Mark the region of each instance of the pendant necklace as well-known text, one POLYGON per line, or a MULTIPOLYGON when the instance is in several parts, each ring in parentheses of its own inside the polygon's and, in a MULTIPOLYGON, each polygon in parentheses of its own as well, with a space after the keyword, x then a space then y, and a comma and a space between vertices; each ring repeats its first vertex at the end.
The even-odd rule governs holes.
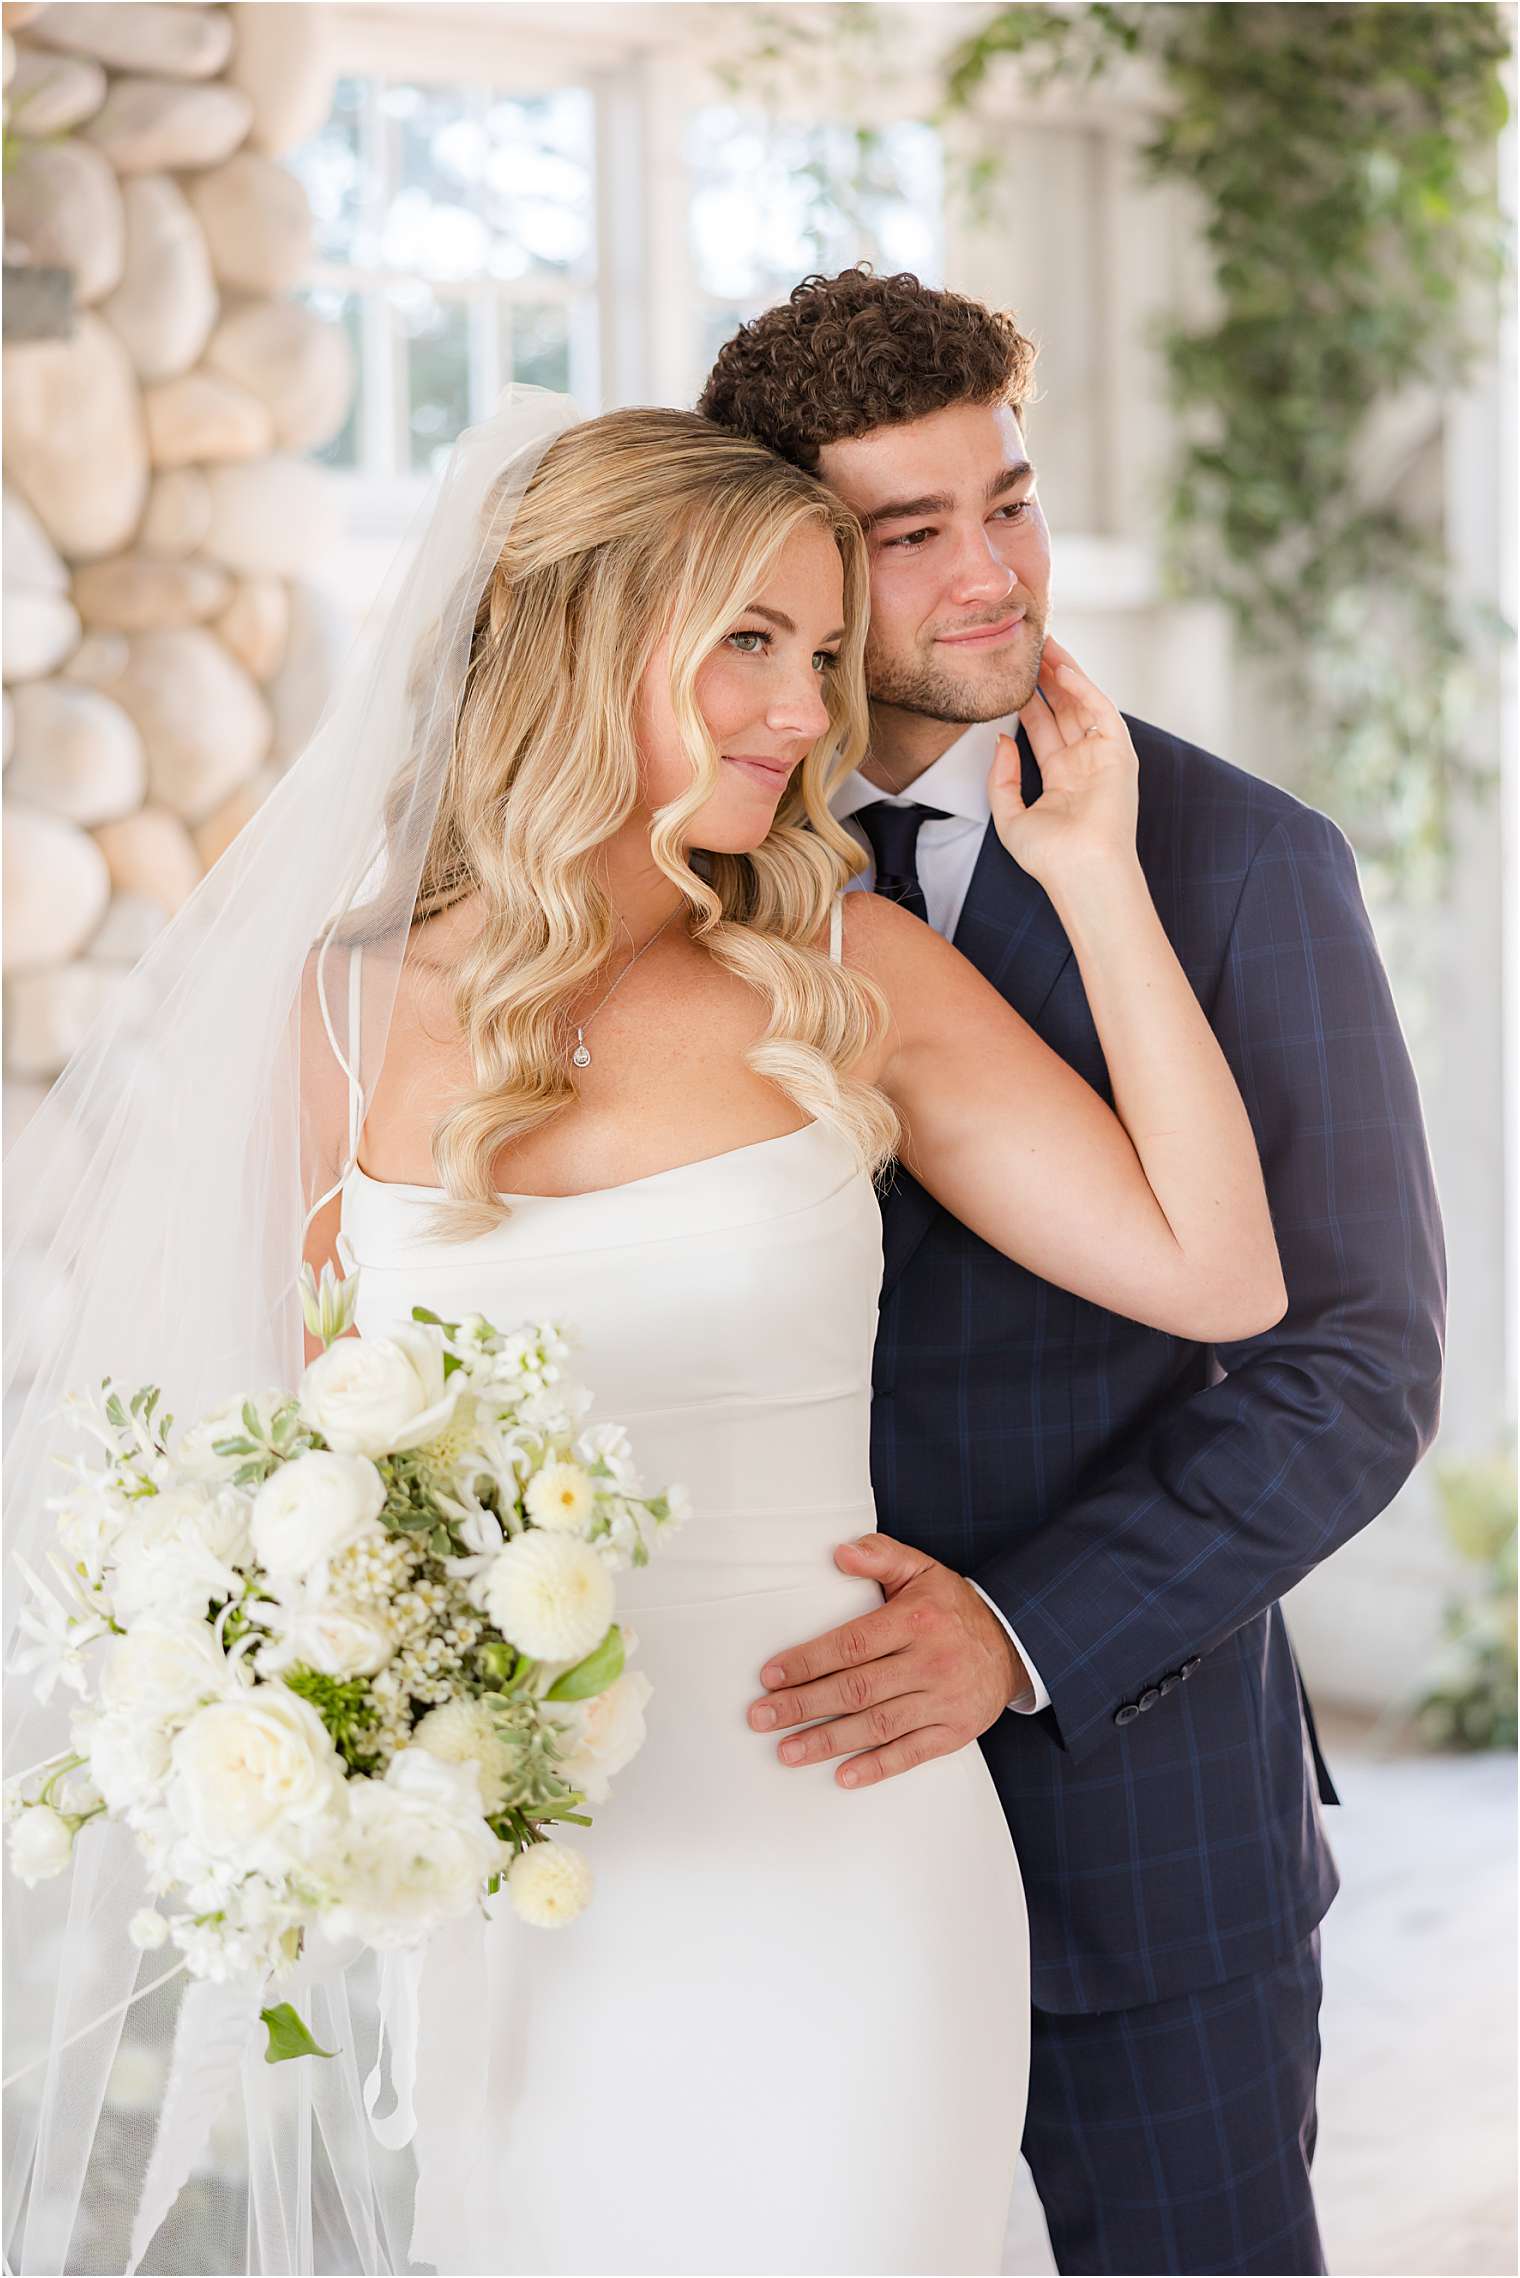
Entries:
POLYGON ((659 939, 677 914, 677 910, 673 910, 642 948, 638 949, 582 1023, 576 1026, 576 1043, 570 1055, 572 1065, 580 1070, 592 1065, 592 1054, 585 1041, 585 1029, 597 1015, 635 965, 659 939))

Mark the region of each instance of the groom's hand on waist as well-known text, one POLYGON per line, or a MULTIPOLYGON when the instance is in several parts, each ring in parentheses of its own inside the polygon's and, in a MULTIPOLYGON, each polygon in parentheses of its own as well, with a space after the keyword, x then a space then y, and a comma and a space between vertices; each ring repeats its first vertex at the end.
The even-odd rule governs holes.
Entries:
POLYGON ((1003 1625, 969 1581, 941 1563, 881 1533, 836 1548, 835 1563, 844 1571, 877 1581, 886 1598, 882 1607, 774 1656, 760 1673, 767 1697, 750 1704, 751 1728, 767 1734, 806 1725, 778 1744, 782 1763, 799 1766, 847 1757, 835 1776, 845 1786, 869 1785, 970 1744, 990 1726, 1030 1682, 1003 1625))

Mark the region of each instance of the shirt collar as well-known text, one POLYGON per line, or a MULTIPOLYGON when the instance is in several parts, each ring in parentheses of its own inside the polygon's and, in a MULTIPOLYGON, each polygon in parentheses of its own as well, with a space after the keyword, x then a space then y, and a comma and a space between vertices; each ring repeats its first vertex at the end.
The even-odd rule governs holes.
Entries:
POLYGON ((921 804, 938 808, 947 815, 983 825, 991 818, 987 784, 999 733, 1017 734, 1018 722, 1016 714, 1008 719, 974 723, 901 795, 886 794, 856 769, 843 783, 830 802, 835 819, 842 823, 868 805, 884 799, 896 804, 921 804))

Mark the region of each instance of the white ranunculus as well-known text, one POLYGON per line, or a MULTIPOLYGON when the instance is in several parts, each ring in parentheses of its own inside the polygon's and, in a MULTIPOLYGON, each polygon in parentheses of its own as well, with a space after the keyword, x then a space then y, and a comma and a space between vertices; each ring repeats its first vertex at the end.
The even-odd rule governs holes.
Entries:
POLYGON ((534 1523, 547 1530, 575 1534, 582 1534, 595 1511, 595 1485, 587 1472, 578 1464, 567 1460, 546 1465, 529 1483, 523 1498, 527 1514, 534 1523))
POLYGON ((575 1663, 589 1654, 606 1633, 615 1612, 615 1586, 607 1566, 594 1549, 578 1539, 533 1528, 504 1545, 484 1577, 484 1601, 491 1619, 507 1640, 534 1659, 575 1663))
POLYGON ((170 1802, 177 1822, 196 1843, 215 1858, 243 1857, 282 1833, 283 1823, 300 1823, 340 1806, 345 1784, 344 1770, 322 1721, 310 1704, 276 1684, 254 1687, 234 1701, 215 1703, 198 1711, 172 1741, 170 1802))
MULTIPOLYGON (((172 1453, 177 1471, 191 1480, 210 1481, 229 1478, 247 1458, 242 1455, 218 1455, 214 1443, 249 1437, 242 1411, 246 1401, 241 1395, 185 1429, 172 1453)), ((264 1436, 268 1435, 274 1415, 286 1397, 277 1391, 263 1391, 248 1398, 264 1436)))
POLYGON ((151 1720, 146 1708, 134 1708, 126 1713, 102 1717, 91 1727, 86 1741, 91 1777, 110 1811, 130 1812, 156 1795, 169 1771, 170 1741, 162 1726, 151 1720))
POLYGON ((170 1715, 237 1690, 240 1682, 217 1641, 214 1631, 203 1621, 145 1621, 113 1641, 100 1681, 100 1697, 109 1710, 122 1713, 137 1712, 150 1717, 170 1715))
POLYGON ((384 1666, 396 1650, 394 1636, 378 1616, 337 1603, 324 1601, 314 1605, 282 1609, 273 1641, 260 1652, 259 1668, 266 1676, 300 1664, 338 1680, 371 1675, 384 1666))
POLYGON ((523 1919, 537 1927, 558 1928, 575 1919, 589 1903, 592 1890, 592 1872, 580 1854, 554 1841, 530 1845, 514 1861, 506 1877, 507 1891, 516 1910, 523 1919))
POLYGON ((251 1530, 254 1555, 266 1571, 283 1583, 298 1580, 351 1544, 367 1537, 381 1539, 384 1531, 378 1519, 385 1500, 385 1486, 373 1462, 361 1455, 313 1450, 279 1466, 261 1486, 253 1503, 251 1530))
POLYGON ((626 1669, 604 1692, 580 1703, 553 1704, 550 1712, 563 1727, 571 1744, 560 1757, 557 1768, 561 1777, 593 1803, 606 1802, 611 1782, 637 1754, 646 1737, 644 1711, 653 1690, 643 1671, 626 1669))
POLYGON ((29 1886, 62 1873, 68 1866, 72 1857, 73 1833, 67 1821, 45 1804, 27 1808, 12 1824, 10 1832, 10 1857, 13 1870, 21 1881, 29 1886))
POLYGON ((473 1765, 450 1763, 415 1745, 397 1752, 383 1781, 355 1781, 348 1792, 349 1811, 318 1871, 341 1898, 323 1917, 329 1938, 356 1937, 380 1949, 410 1945, 444 1922, 469 1912, 484 1882, 503 1866, 507 1851, 482 1818, 478 1777, 473 1765))
POLYGON ((450 1419, 462 1388, 461 1372, 446 1380, 442 1331, 430 1323, 403 1324, 383 1339, 344 1337, 310 1363, 302 1378, 299 1395, 302 1418, 337 1452, 376 1457, 416 1447, 441 1432, 450 1419))
POLYGON ((117 1535, 111 1552, 116 1566, 110 1582, 110 1600, 119 1619, 128 1624, 142 1619, 203 1618, 211 1601, 238 1595, 241 1585, 238 1566, 251 1555, 248 1532, 249 1498, 231 1487, 213 1491, 198 1485, 185 1485, 143 1499, 117 1535))

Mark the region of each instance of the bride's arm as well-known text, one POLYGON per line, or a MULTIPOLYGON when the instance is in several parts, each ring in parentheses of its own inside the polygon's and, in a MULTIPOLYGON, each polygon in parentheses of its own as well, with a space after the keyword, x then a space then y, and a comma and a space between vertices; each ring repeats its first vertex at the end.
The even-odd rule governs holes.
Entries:
POLYGON ((1019 796, 1017 747, 1003 740, 990 786, 994 819, 1008 852, 1044 886, 1073 945, 1110 1078, 1116 1113, 1032 1031, 970 964, 919 921, 872 895, 848 896, 850 955, 883 985, 893 1017, 877 1079, 903 1116, 905 1165, 937 1200, 987 1241, 1040 1276, 1105 1308, 1200 1343, 1257 1335, 1279 1320, 1287 1303, 1255 1141, 1231 1072, 1159 921, 1135 851, 1138 761, 1120 714, 1054 642, 1047 642, 1038 695, 1022 715, 1043 774, 1043 796, 1026 810, 1019 796))

